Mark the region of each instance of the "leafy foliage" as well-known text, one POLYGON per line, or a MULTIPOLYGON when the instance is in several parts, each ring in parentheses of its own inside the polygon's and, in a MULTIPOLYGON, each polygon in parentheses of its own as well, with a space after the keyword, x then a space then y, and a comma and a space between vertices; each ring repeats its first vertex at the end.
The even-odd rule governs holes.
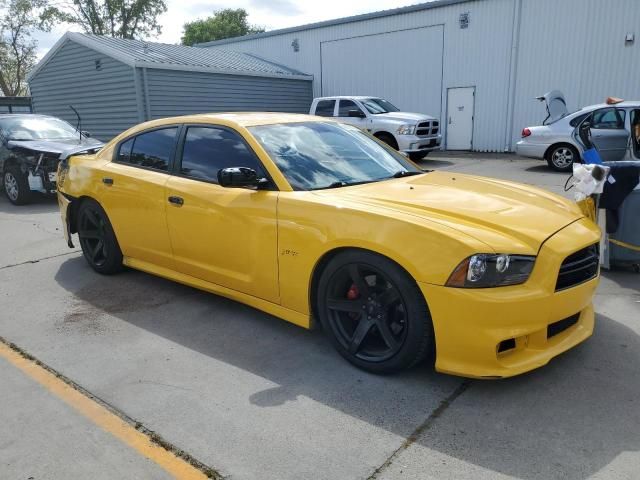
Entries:
POLYGON ((161 26, 158 22, 158 17, 168 10, 164 0, 71 0, 66 3, 60 3, 61 8, 55 9, 60 19, 66 22, 79 25, 86 33, 127 39, 144 38, 150 35, 156 35, 161 33, 161 26))
POLYGON ((247 20, 248 14, 242 7, 237 9, 224 9, 215 11, 213 16, 204 19, 186 23, 184 26, 184 32, 181 40, 183 45, 193 46, 194 44, 250 34, 265 32, 264 28, 249 24, 247 20))
POLYGON ((33 31, 40 30, 49 31, 56 18, 56 11, 49 5, 48 0, 0 0, 0 90, 4 96, 15 96, 27 94, 26 76, 35 63, 37 58, 36 53, 37 43, 32 37, 33 31))

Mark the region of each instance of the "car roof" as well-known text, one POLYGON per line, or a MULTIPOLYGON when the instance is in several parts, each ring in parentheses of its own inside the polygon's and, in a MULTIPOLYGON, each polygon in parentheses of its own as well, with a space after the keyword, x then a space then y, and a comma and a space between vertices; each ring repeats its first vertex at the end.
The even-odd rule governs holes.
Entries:
MULTIPOLYGON (((629 108, 640 107, 640 101, 625 101, 615 104, 611 104, 603 103, 586 106, 581 108, 580 111, 593 110, 601 108, 614 107, 625 108, 629 108)), ((573 112, 576 113, 578 112, 573 112)))
POLYGON ((345 99, 352 99, 361 100, 373 98, 382 98, 380 97, 374 96, 368 95, 370 96, 348 96, 344 95, 346 96, 335 96, 321 97, 317 97, 313 100, 324 100, 345 99))
POLYGON ((228 113, 215 113, 199 114, 164 118, 143 123, 134 127, 135 131, 141 131, 150 128, 166 125, 172 125, 177 123, 210 124, 217 124, 225 126, 233 126, 248 127, 255 126, 288 123, 296 123, 312 121, 317 122, 335 122, 334 120, 324 117, 320 117, 304 114, 281 113, 271 112, 230 112, 228 113))

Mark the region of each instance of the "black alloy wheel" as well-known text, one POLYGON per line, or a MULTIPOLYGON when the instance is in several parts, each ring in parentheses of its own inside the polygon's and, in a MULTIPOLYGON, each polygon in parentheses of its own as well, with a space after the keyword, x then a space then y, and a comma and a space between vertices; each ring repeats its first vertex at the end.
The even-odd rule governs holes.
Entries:
POLYGON ((97 202, 90 200, 84 200, 79 208, 77 228, 80 244, 85 258, 91 267, 99 273, 106 274, 114 273, 122 269, 122 255, 114 233, 106 214, 102 208, 97 202))
POLYGON ((364 251, 352 251, 333 259, 322 274, 319 287, 319 311, 321 322, 330 335, 335 346, 346 359, 364 369, 377 373, 389 373, 413 366, 424 358, 429 351, 433 337, 430 316, 422 295, 414 281, 397 265, 384 257, 364 251))

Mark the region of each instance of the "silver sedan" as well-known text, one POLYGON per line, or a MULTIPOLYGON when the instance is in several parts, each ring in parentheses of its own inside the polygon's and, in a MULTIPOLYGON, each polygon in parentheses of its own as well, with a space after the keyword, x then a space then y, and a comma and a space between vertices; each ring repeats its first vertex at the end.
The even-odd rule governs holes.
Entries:
POLYGON ((584 148, 577 134, 579 126, 588 121, 592 141, 604 161, 635 160, 640 159, 640 102, 621 102, 611 101, 607 103, 592 105, 572 113, 568 112, 564 98, 560 92, 554 91, 538 98, 546 103, 548 115, 542 125, 527 127, 522 130, 522 139, 516 144, 516 153, 521 156, 546 160, 552 169, 563 172, 571 171, 574 162, 579 162, 584 148))

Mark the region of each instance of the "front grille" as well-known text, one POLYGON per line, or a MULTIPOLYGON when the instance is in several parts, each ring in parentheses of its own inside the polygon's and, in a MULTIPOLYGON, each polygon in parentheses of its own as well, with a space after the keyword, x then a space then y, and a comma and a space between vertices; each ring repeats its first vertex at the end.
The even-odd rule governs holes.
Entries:
POLYGON ((598 273, 599 263, 599 244, 594 244, 570 255, 564 260, 560 268, 556 284, 555 291, 563 290, 583 283, 596 277, 598 273))
POLYGON ((422 122, 417 125, 416 134, 418 136, 428 136, 430 132, 430 128, 431 126, 430 122, 422 122))
POLYGON ((580 312, 567 318, 554 323, 548 325, 547 330, 547 339, 551 338, 559 334, 568 329, 577 323, 578 323, 580 316, 580 312))

